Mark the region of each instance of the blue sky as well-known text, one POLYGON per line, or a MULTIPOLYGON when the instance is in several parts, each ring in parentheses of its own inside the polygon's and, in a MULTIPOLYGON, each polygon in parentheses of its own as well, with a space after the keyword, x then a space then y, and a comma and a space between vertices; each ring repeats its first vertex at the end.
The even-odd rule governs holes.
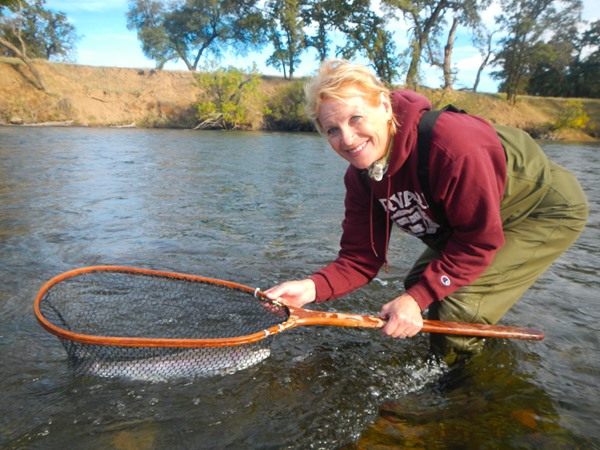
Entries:
MULTIPOLYGON (((153 61, 147 59, 142 53, 135 30, 128 30, 126 24, 127 0, 46 0, 46 8, 64 12, 76 29, 81 38, 77 45, 77 53, 74 62, 83 65, 125 67, 136 68, 151 68, 155 66, 153 61)), ((454 49, 453 64, 458 71, 455 88, 472 87, 480 60, 479 52, 473 47, 467 34, 458 34, 454 49)), ((255 61, 259 71, 268 75, 281 75, 281 73, 270 67, 266 66, 265 62, 269 55, 269 51, 258 54, 254 53, 245 58, 235 57, 235 59, 222 61, 222 65, 234 65, 239 68, 250 68, 255 61)), ((583 19, 591 22, 600 19, 600 0, 583 0, 584 8, 583 19)), ((316 69, 317 65, 313 54, 306 53, 303 62, 296 73, 297 76, 309 75, 316 69)), ((425 84, 435 88, 441 84, 441 73, 439 69, 429 69, 423 66, 425 74, 425 84)), ((479 92, 497 92, 497 83, 485 73, 479 85, 479 92)), ((186 70, 185 66, 180 63, 170 63, 164 68, 170 70, 186 70)), ((495 11, 490 11, 487 16, 491 21, 495 11)), ((398 43, 398 48, 402 48, 403 43, 398 43)))

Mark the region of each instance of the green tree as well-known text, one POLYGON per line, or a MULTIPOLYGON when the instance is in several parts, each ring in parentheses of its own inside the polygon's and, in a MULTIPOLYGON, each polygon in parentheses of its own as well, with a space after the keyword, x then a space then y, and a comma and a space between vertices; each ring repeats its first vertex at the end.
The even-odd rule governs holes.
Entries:
POLYGON ((17 7, 19 2, 17 1, 19 0, 0 0, 0 10, 1 10, 5 7, 17 7))
POLYGON ((307 34, 306 39, 306 46, 314 48, 317 53, 317 58, 320 63, 328 58, 329 48, 331 44, 331 40, 329 36, 332 28, 331 11, 335 11, 335 0, 307 0, 307 6, 303 11, 303 15, 305 23, 308 27, 315 30, 314 34, 307 34))
POLYGON ((4 55, 17 57, 25 64, 33 76, 38 88, 46 92, 48 92, 45 82, 28 55, 28 50, 23 33, 24 13, 24 9, 29 5, 21 0, 3 0, 0 4, 0 46, 3 50, 4 55))
POLYGON ((306 47, 306 36, 303 30, 305 25, 305 21, 302 12, 306 5, 304 2, 296 0, 270 0, 266 6, 268 13, 270 26, 269 31, 270 43, 274 46, 274 51, 267 61, 267 65, 274 67, 282 71, 285 79, 292 79, 297 67, 300 63, 300 55, 306 47))
MULTIPOLYGON (((419 74, 419 67, 423 53, 426 49, 428 42, 437 40, 442 32, 444 23, 443 20, 444 15, 451 5, 450 0, 381 0, 391 14, 398 12, 410 23, 411 32, 410 59, 405 82, 408 88, 414 89, 416 87, 419 74)), ((436 41, 434 45, 439 45, 436 41)))
POLYGON ((575 23, 579 22, 581 13, 581 0, 566 0, 559 3, 557 0, 501 0, 503 13, 496 20, 497 24, 507 32, 507 36, 500 40, 501 48, 495 55, 494 64, 500 66, 499 70, 493 73, 494 77, 502 81, 500 91, 507 93, 507 99, 511 104, 515 103, 518 95, 525 93, 533 70, 543 60, 545 53, 540 45, 543 36, 556 34, 557 30, 565 29, 575 23))
POLYGON ((62 12, 57 12, 44 8, 45 0, 36 0, 23 9, 23 38, 31 56, 47 59, 66 60, 71 60, 76 50, 76 43, 79 38, 76 33, 75 27, 69 23, 67 16, 62 12))
POLYGON ((130 0, 127 18, 129 29, 137 30, 144 54, 151 59, 155 60, 158 67, 163 67, 165 63, 172 60, 181 59, 189 70, 196 70, 201 58, 208 54, 219 58, 226 49, 232 49, 243 55, 248 49, 258 49, 265 43, 264 34, 266 23, 257 5, 259 0, 188 0, 177 2, 170 2, 154 0, 130 0))
POLYGON ((588 29, 585 30, 577 41, 576 48, 576 55, 570 69, 569 75, 570 85, 572 89, 570 94, 574 97, 581 97, 600 98, 600 20, 590 24, 588 29))
MULTIPOLYGON (((67 60, 74 54, 76 42, 79 38, 75 32, 75 27, 70 24, 65 14, 61 12, 57 12, 44 8, 45 0, 36 0, 30 3, 15 1, 10 2, 12 14, 3 18, 2 29, 4 38, 32 58, 67 60)), ((8 52, 16 56, 14 49, 8 52)))
POLYGON ((537 55, 534 62, 531 67, 531 71, 525 91, 528 95, 563 97, 569 97, 572 91, 571 81, 569 76, 571 68, 575 62, 575 42, 577 35, 575 28, 573 26, 571 29, 558 33, 549 42, 539 42, 535 44, 533 54, 537 55))
POLYGON ((368 59, 378 77, 387 83, 391 83, 397 78, 400 65, 400 60, 397 54, 392 31, 386 30, 387 19, 373 11, 369 0, 356 0, 351 3, 337 2, 337 8, 330 18, 336 29, 342 32, 345 38, 346 43, 336 49, 336 55, 347 59, 351 59, 359 55, 368 59))
POLYGON ((454 79, 451 62, 455 34, 460 24, 476 31, 481 25, 480 11, 489 5, 491 0, 381 0, 385 10, 391 14, 401 17, 408 22, 410 30, 410 47, 407 52, 409 62, 405 82, 408 88, 416 88, 420 74, 419 68, 423 58, 432 65, 440 67, 443 73, 444 89, 451 89, 454 79), (448 25, 444 17, 449 13, 453 15, 446 39, 442 43, 442 37, 448 25))
POLYGON ((174 45, 172 44, 163 25, 164 20, 166 13, 165 7, 161 1, 149 0, 136 0, 129 3, 129 9, 127 15, 127 25, 128 29, 136 29, 143 53, 150 59, 155 61, 157 68, 163 68, 167 62, 179 58, 174 45))
POLYGON ((477 92, 478 86, 480 82, 483 71, 488 65, 493 55, 493 37, 499 30, 490 31, 482 25, 480 28, 476 29, 475 33, 473 37, 473 42, 479 51, 482 58, 482 61, 478 68, 472 90, 473 92, 477 92))
MULTIPOLYGON (((452 68, 451 61, 456 32, 459 26, 467 27, 471 32, 472 40, 475 44, 481 41, 484 27, 482 23, 480 12, 491 4, 491 0, 468 0, 466 1, 453 2, 450 7, 453 14, 453 18, 452 23, 443 52, 443 61, 441 65, 443 73, 443 78, 444 82, 443 87, 444 90, 451 90, 455 79, 455 74, 452 68)), ((435 66, 435 59, 430 57, 430 63, 435 66)))

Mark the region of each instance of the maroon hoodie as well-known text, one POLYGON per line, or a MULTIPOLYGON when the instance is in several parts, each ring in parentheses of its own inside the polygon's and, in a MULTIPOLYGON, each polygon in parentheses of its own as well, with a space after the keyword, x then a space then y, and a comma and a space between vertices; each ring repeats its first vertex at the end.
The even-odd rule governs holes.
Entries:
POLYGON ((432 303, 473 282, 490 264, 496 251, 504 244, 500 207, 506 179, 506 162, 504 150, 493 127, 481 118, 465 114, 446 112, 439 117, 432 132, 429 165, 430 187, 434 201, 441 203, 446 211, 448 226, 436 222, 423 194, 417 174, 417 127, 423 113, 432 107, 426 98, 408 90, 392 91, 393 110, 399 126, 395 136, 388 170, 380 182, 364 177, 359 169, 349 166, 344 178, 346 188, 345 211, 341 248, 337 259, 311 276, 316 286, 316 301, 321 302, 342 296, 370 282, 387 260, 387 250, 392 224, 396 225, 406 232, 424 240, 430 240, 441 233, 450 232, 450 237, 439 258, 431 262, 416 284, 407 291, 423 310, 432 303))

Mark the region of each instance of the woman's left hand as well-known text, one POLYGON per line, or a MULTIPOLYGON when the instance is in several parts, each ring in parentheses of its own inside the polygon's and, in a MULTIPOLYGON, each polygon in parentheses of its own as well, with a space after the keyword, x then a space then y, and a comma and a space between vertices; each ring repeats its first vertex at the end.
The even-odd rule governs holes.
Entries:
POLYGON ((382 328, 382 332, 390 337, 401 338, 411 337, 417 334, 423 328, 423 320, 420 308, 412 296, 405 294, 384 305, 381 310, 380 317, 387 321, 386 325, 382 328))

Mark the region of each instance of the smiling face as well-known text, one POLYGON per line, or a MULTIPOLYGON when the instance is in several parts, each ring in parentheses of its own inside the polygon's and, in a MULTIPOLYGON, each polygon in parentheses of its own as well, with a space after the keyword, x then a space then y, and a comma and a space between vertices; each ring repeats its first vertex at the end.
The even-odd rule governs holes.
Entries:
POLYGON ((318 113, 318 122, 333 150, 358 169, 366 169, 374 162, 386 155, 391 134, 390 126, 392 115, 391 105, 382 94, 374 106, 363 96, 357 94, 343 100, 335 98, 328 98, 322 101, 318 113))

